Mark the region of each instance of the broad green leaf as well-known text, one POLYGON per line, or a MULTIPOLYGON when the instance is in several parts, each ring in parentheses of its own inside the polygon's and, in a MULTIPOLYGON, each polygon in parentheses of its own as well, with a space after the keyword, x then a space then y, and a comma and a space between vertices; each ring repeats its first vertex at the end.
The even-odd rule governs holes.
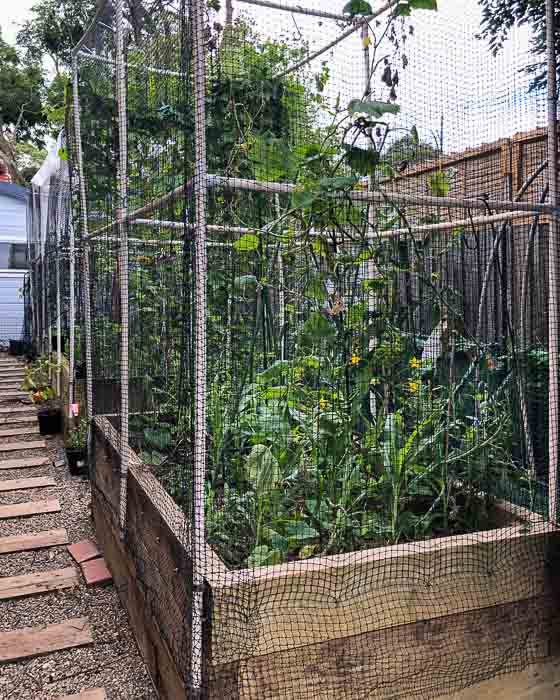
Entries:
POLYGON ((364 0, 351 0, 343 7, 343 14, 348 14, 352 16, 361 15, 365 15, 365 16, 373 14, 372 8, 370 4, 364 0))
POLYGON ((348 327, 358 331, 363 325, 367 309, 364 303, 358 303, 349 307, 347 315, 347 323, 348 327))
POLYGON ((394 8, 394 12, 396 16, 410 16, 412 10, 408 0, 405 0, 398 3, 394 8))
POLYGON ((273 549, 277 550, 285 554, 288 552, 288 539, 270 528, 265 527, 262 531, 263 538, 266 538, 270 543, 273 549))
POLYGON ((313 312, 305 323, 303 329, 303 340, 312 345, 322 340, 333 340, 336 334, 333 324, 328 320, 319 312, 313 312))
POLYGON ((318 369, 321 365, 321 361, 318 357, 310 355, 300 358, 300 365, 307 368, 314 369, 318 369))
POLYGON ((271 492, 281 479, 281 475, 278 462, 269 447, 262 444, 258 444, 253 447, 246 461, 246 473, 248 481, 252 483, 259 498, 266 494, 271 492))
POLYGON ((419 139, 419 134, 416 126, 413 126, 411 130, 411 140, 413 144, 414 145, 418 145, 420 140, 419 139))
POLYGON ((438 7, 437 0, 409 0, 410 6, 413 9, 420 9, 437 11, 438 7))
POLYGON ((368 101, 355 99, 350 102, 348 106, 348 110, 351 114, 362 113, 378 118, 387 113, 396 114, 400 112, 400 106, 395 104, 377 101, 368 101))
POLYGON ((318 549, 317 545, 305 545, 300 549, 299 554, 299 559, 302 560, 307 559, 311 557, 316 553, 318 549))
POLYGON ((290 539, 298 541, 304 541, 319 538, 319 533, 314 529, 301 520, 287 522, 286 531, 290 539))
POLYGON ((264 544, 259 546, 255 547, 248 559, 247 563, 250 568, 254 568, 267 565, 274 565, 282 562, 282 554, 279 550, 270 548, 264 544))
POLYGON ((451 186, 450 178, 448 174, 442 170, 439 170, 428 178, 428 185, 432 196, 437 197, 446 197, 449 193, 451 186))
POLYGON ((241 236, 232 246, 239 252, 250 252, 258 249, 259 243, 259 236, 255 234, 248 233, 241 236))
POLYGON ((357 176, 337 176, 339 177, 327 178, 322 178, 319 182, 320 187, 324 190, 329 191, 345 190, 349 188, 353 188, 358 181, 357 176))
POLYGON ((277 360, 269 367, 258 374, 256 380, 258 384, 262 384, 280 381, 288 375, 291 369, 291 363, 286 360, 277 360))
POLYGON ((257 278, 253 275, 241 275, 236 278, 234 283, 236 288, 244 293, 251 290, 252 288, 256 288, 258 282, 257 278))
POLYGON ((366 249, 362 250, 356 258, 354 262, 359 263, 365 262, 371 259, 374 255, 374 250, 369 245, 366 249))
POLYGON ((379 153, 374 150, 365 150, 355 146, 351 147, 346 145, 345 147, 347 151, 346 155, 346 159, 351 168, 362 175, 369 175, 373 174, 380 159, 379 153))
POLYGON ((144 432, 144 438, 147 444, 159 450, 163 450, 170 445, 172 437, 169 431, 155 428, 151 429, 146 429, 144 432))
POLYGON ((269 387, 263 391, 262 396, 263 400, 277 400, 281 399, 286 398, 289 389, 285 386, 272 386, 274 387, 269 387))
POLYGON ((312 244, 312 248, 314 252, 318 255, 325 255, 328 251, 325 241, 319 237, 314 240, 312 244))
POLYGON ((292 193, 291 204, 292 208, 309 209, 313 204, 317 198, 317 193, 312 191, 304 190, 294 190, 292 193))
POLYGON ((305 288, 305 295, 308 297, 317 301, 324 301, 328 298, 328 294, 325 285, 325 281, 321 275, 316 275, 311 277, 307 284, 305 288))

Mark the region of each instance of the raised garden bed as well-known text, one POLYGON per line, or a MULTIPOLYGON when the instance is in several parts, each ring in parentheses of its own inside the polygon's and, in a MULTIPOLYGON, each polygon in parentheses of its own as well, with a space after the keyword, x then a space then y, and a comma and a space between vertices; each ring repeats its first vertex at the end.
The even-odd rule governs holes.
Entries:
MULTIPOLYGON (((421 698, 443 688, 452 693, 494 674, 517 669, 550 653, 558 607, 553 573, 560 532, 538 516, 504 502, 498 508, 503 525, 492 530, 252 569, 230 571, 209 546, 206 551, 204 657, 210 660, 204 666, 207 698, 286 698, 296 686, 303 696, 324 699, 359 696, 368 688, 368 698, 421 698)), ((118 434, 106 418, 95 418, 93 506, 97 534, 130 617, 140 647, 162 698, 186 698, 191 658, 190 624, 192 567, 187 523, 180 509, 133 452, 129 476, 126 537, 123 543, 118 533, 119 483, 118 434)))

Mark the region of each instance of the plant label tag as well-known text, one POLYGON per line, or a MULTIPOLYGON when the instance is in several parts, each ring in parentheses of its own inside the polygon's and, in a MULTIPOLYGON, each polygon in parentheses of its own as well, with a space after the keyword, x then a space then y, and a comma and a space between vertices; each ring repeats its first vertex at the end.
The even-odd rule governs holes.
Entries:
POLYGON ((59 459, 54 462, 55 467, 61 467, 65 466, 66 462, 64 459, 59 459))

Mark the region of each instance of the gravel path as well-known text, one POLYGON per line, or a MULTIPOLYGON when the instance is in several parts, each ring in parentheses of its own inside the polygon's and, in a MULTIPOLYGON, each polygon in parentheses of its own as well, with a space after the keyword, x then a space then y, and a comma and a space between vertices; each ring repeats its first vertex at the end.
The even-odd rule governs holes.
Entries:
MULTIPOLYGON (((91 646, 63 651, 36 658, 2 666, 0 672, 0 700, 50 700, 88 688, 103 686, 110 700, 153 699, 157 697, 138 651, 114 586, 87 588, 81 576, 78 588, 23 599, 6 601, 1 604, 0 631, 57 623, 71 617, 88 617, 95 641, 91 646)), ((90 515, 90 489, 88 480, 70 475, 67 467, 51 466, 0 471, 0 480, 51 475, 57 481, 57 486, 0 494, 0 504, 59 498, 62 512, 0 521, 0 536, 26 533, 35 533, 48 529, 66 527, 71 542, 94 537, 93 525, 90 515)), ((70 566, 74 563, 64 546, 0 556, 0 576, 11 576, 70 566)), ((59 437, 45 438, 49 455, 54 462, 60 452, 63 443, 59 437)), ((0 453, 0 460, 45 455, 43 450, 0 453)), ((0 443, 43 439, 36 432, 25 437, 0 438, 0 443)), ((3 424, 4 415, 0 415, 0 428, 28 427, 33 424, 17 423, 3 424)))

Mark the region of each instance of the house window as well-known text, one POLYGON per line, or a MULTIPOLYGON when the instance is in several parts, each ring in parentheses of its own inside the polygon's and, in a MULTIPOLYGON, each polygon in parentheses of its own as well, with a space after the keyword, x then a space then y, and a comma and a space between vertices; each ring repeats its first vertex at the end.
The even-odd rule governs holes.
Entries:
POLYGON ((0 269, 7 270, 24 270, 28 268, 26 251, 27 247, 26 244, 0 243, 0 269))

